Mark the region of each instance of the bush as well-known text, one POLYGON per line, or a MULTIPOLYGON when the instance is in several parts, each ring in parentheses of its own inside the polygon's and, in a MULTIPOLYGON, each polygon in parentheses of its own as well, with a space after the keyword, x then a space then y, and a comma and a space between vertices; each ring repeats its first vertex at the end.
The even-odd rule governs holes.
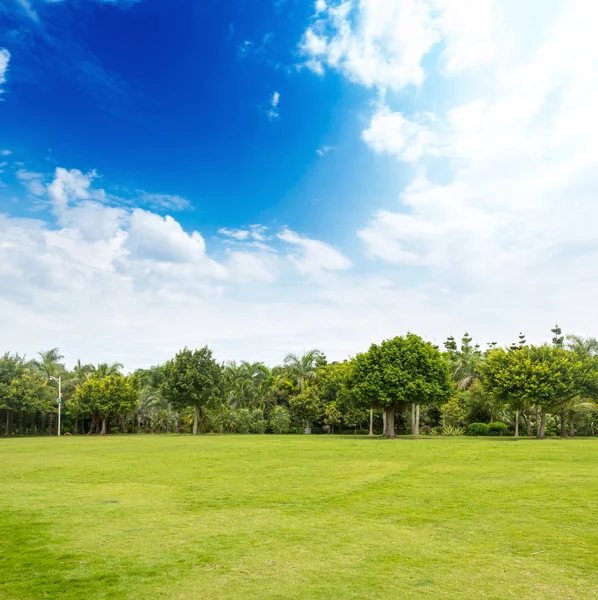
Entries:
POLYGON ((449 426, 451 425, 444 427, 442 431, 442 435, 447 436, 460 436, 465 434, 465 429, 461 427, 459 427, 449 426))
POLYGON ((120 428, 118 427, 111 427, 110 429, 110 433, 113 434, 119 434, 120 432, 120 428))
POLYGON ((435 434, 438 435, 442 435, 443 433, 443 427, 441 426, 436 426, 434 429, 435 434))
POLYGON ((423 435, 430 435, 431 431, 431 427, 427 425, 425 425, 420 428, 420 433, 423 435))
POLYGON ((289 432, 291 421, 290 415, 288 409, 283 406, 275 406, 270 412, 269 424, 271 431, 275 434, 284 434, 289 432))
POLYGON ((488 424, 484 423, 471 423, 468 427, 468 434, 472 436, 485 436, 489 434, 489 428, 488 424))
POLYGON ((242 408, 235 411, 235 426, 237 433, 242 434, 246 434, 251 433, 253 426, 253 420, 252 415, 249 409, 245 408, 242 408))
POLYGON ((506 434, 508 430, 508 425, 502 422, 496 422, 488 424, 488 434, 494 436, 501 436, 506 434))

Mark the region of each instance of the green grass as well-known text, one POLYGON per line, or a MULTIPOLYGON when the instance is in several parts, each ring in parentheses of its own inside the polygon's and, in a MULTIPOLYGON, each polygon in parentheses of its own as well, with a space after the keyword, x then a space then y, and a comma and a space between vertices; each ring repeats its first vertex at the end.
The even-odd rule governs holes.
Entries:
POLYGON ((387 440, 328 436, 233 436, 229 437, 111 436, 104 438, 0 439, 0 599, 84 598, 147 599, 389 599, 431 598, 556 599, 598 598, 598 440, 527 440, 452 438, 387 440))

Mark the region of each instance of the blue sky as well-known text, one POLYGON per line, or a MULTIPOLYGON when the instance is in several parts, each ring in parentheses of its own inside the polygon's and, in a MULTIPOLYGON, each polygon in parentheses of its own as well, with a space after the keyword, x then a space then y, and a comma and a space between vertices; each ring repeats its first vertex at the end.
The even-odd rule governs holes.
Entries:
POLYGON ((376 0, 196 1, 186 0, 7 0, 0 8, 0 316, 4 347, 31 354, 43 347, 61 346, 69 360, 123 360, 130 369, 164 360, 182 346, 212 345, 221 359, 281 360, 286 352, 317 346, 336 359, 367 348, 368 343, 412 330, 438 342, 468 329, 480 342, 510 343, 521 330, 539 342, 557 319, 566 330, 596 336, 598 320, 594 307, 580 308, 579 300, 596 294, 596 134, 593 113, 598 94, 598 51, 592 38, 598 11, 586 2, 486 0, 376 0))

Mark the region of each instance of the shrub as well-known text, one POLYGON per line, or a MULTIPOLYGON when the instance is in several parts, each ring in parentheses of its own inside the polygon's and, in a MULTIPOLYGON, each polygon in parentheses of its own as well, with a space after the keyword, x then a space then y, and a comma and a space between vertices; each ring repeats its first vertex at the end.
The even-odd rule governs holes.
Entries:
POLYGON ((251 433, 253 426, 253 420, 252 415, 249 409, 245 408, 242 408, 235 411, 235 423, 236 431, 241 434, 246 434, 251 433))
POLYGON ((291 421, 290 415, 288 409, 283 406, 276 406, 270 411, 269 426, 273 433, 278 434, 284 434, 289 432, 291 421))
POLYGON ((442 426, 436 426, 433 431, 434 431, 436 435, 442 435, 444 430, 442 426))
POLYGON ((118 427, 111 427, 110 429, 110 433, 113 434, 119 434, 120 432, 120 428, 118 427))
POLYGON ((485 436, 489 434, 489 428, 488 424, 484 423, 471 423, 468 427, 468 434, 472 436, 485 436))
POLYGON ((431 431, 431 427, 427 425, 425 425, 420 428, 420 433, 423 435, 430 435, 431 431))
POLYGON ((506 434, 508 430, 507 424, 500 422, 493 422, 488 425, 488 434, 494 436, 501 436, 506 434))
POLYGON ((461 427, 457 427, 451 426, 450 425, 443 428, 442 435, 447 436, 459 436, 464 435, 465 431, 465 429, 461 427))

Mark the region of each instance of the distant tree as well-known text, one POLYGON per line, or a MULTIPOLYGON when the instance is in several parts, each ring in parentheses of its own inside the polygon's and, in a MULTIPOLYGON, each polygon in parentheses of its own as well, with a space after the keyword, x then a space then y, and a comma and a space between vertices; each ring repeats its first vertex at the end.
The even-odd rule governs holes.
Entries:
POLYGON ((284 367, 289 377, 295 380, 297 384, 300 393, 304 392, 307 382, 312 382, 316 380, 318 376, 317 369, 325 364, 325 358, 322 352, 314 348, 300 356, 292 353, 287 354, 284 360, 284 367))
POLYGON ((269 422, 269 426, 273 433, 278 434, 284 434, 289 432, 291 422, 291 418, 288 409, 283 406, 276 406, 270 411, 269 422))
POLYGON ((306 385, 300 393, 290 396, 289 401, 289 406, 292 413, 303 425, 305 434, 310 434, 312 425, 322 414, 323 408, 321 400, 314 386, 306 385))
POLYGON ((378 345, 374 343, 367 352, 357 355, 353 361, 352 378, 354 391, 364 406, 370 407, 374 406, 382 408, 385 416, 384 435, 389 438, 395 437, 394 416, 399 407, 411 404, 442 404, 450 398, 454 390, 447 361, 435 346, 428 342, 424 342, 418 335, 411 334, 385 341, 378 345))
POLYGON ((568 402, 579 393, 584 369, 582 362, 572 353, 558 346, 528 346, 515 350, 496 349, 490 352, 482 365, 483 387, 499 401, 510 405, 517 410, 521 410, 527 402, 541 408, 541 419, 536 435, 541 438, 545 436, 546 418, 548 413, 557 412, 568 402))
POLYGON ((105 435, 107 431, 107 421, 112 414, 123 415, 134 409, 138 400, 138 391, 134 381, 121 375, 113 375, 105 377, 94 376, 76 388, 75 401, 85 411, 98 415, 102 422, 101 435, 105 435))
POLYGON ((173 360, 167 362, 164 369, 164 380, 161 386, 162 395, 169 401, 175 410, 183 411, 186 407, 191 406, 194 412, 193 423, 193 435, 197 434, 200 415, 209 405, 218 401, 222 396, 222 371, 220 366, 214 359, 211 350, 206 346, 198 350, 191 350, 187 348, 179 352, 173 360))
POLYGON ((453 336, 449 337, 444 343, 446 351, 451 367, 451 375, 458 388, 464 390, 469 388, 474 382, 478 376, 478 367, 483 357, 479 344, 472 345, 472 338, 467 332, 462 336, 460 348, 459 349, 453 336))

